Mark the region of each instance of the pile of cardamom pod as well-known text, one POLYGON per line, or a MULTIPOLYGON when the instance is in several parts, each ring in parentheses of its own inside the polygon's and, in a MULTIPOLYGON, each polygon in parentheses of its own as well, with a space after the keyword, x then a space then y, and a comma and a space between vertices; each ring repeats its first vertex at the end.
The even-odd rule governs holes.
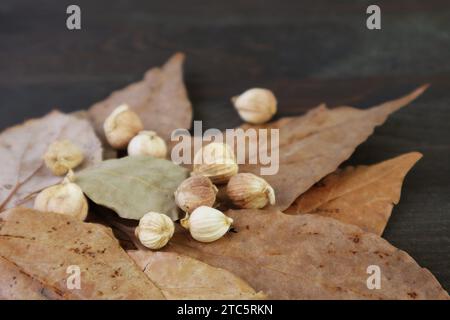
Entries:
MULTIPOLYGON (((202 242, 212 242, 220 238, 230 230, 233 220, 214 207, 218 190, 217 185, 225 185, 228 198, 237 208, 258 209, 275 204, 275 193, 273 188, 262 178, 250 173, 238 173, 239 168, 233 151, 227 143, 212 142, 202 147, 194 156, 191 176, 182 182, 175 191, 175 203, 186 215, 180 222, 183 227, 187 229, 195 240, 202 242)), ((45 164, 55 175, 61 176, 66 175, 64 181, 60 184, 46 188, 35 199, 34 208, 39 211, 66 214, 85 220, 88 213, 88 202, 81 188, 76 184, 72 170, 82 163, 84 158, 81 149, 69 140, 53 141, 44 156, 45 164)), ((126 149, 129 157, 148 156, 165 159, 168 153, 166 142, 153 131, 146 130, 139 116, 125 104, 117 107, 104 121, 103 128, 106 139, 110 146, 118 150, 126 149)), ((268 89, 253 88, 232 99, 235 107, 242 119, 248 123, 259 124, 269 121, 277 111, 277 101, 273 93, 268 89)), ((142 216, 134 233, 145 247, 155 250, 164 247, 174 234, 175 228, 172 219, 165 214, 151 211, 142 216)))

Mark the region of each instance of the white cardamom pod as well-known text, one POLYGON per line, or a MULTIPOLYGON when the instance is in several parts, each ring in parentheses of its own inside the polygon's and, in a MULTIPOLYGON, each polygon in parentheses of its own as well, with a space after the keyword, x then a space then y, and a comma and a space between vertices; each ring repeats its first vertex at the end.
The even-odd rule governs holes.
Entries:
POLYGON ((175 201, 179 208, 185 212, 190 213, 197 208, 201 206, 206 206, 211 207, 215 204, 216 196, 218 190, 208 177, 201 176, 194 176, 185 180, 180 184, 175 192, 175 201))
POLYGON ((138 115, 133 111, 125 104, 123 104, 116 108, 106 119, 103 126, 105 135, 108 142, 113 148, 117 149, 121 149, 126 148, 131 139, 138 133, 143 130, 143 125, 138 115))
POLYGON ((67 174, 67 172, 82 163, 84 158, 82 150, 76 145, 69 140, 63 140, 59 141, 55 141, 50 144, 44 156, 44 160, 47 167, 51 170, 54 175, 61 176, 67 174))
POLYGON ((135 233, 138 238, 143 245, 148 248, 155 250, 159 249, 165 246, 174 234, 174 224, 172 220, 166 215, 160 213, 154 212, 148 212, 141 218, 139 222, 139 226, 135 229, 135 233))
POLYGON ((246 91, 240 95, 232 98, 232 101, 241 118, 245 121, 249 123, 256 124, 261 124, 266 122, 270 120, 277 111, 277 101, 274 94, 270 90, 259 88, 254 88, 246 91))
POLYGON ((232 224, 233 220, 225 215, 220 211, 211 207, 201 206, 194 210, 190 216, 188 214, 185 218, 181 220, 181 225, 185 228, 189 230, 191 235, 195 240, 208 243, 217 240, 227 233, 232 224))
POLYGON ((77 184, 73 183, 73 172, 70 170, 63 183, 49 187, 40 192, 37 196, 34 203, 34 209, 44 212, 53 212, 72 216, 82 221, 86 219, 88 212, 88 202, 81 189, 77 184))
POLYGON ((205 176, 211 179, 212 183, 219 184, 225 183, 238 172, 238 165, 237 165, 234 153, 228 145, 224 143, 215 143, 215 142, 207 145, 197 152, 194 158, 194 162, 192 176, 205 176))
POLYGON ((239 173, 231 178, 227 186, 227 194, 231 201, 238 207, 248 209, 259 209, 264 207, 268 204, 275 205, 275 194, 273 188, 262 178, 250 173, 239 173))
POLYGON ((165 141, 160 137, 153 131, 140 131, 139 134, 132 138, 128 145, 128 153, 130 156, 141 155, 151 156, 157 158, 166 158, 167 152, 167 147, 165 141))

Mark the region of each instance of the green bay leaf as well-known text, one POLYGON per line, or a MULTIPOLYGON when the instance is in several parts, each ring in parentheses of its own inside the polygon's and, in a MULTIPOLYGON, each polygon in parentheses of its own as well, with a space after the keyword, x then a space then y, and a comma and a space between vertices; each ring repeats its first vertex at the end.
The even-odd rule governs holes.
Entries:
POLYGON ((153 211, 166 214, 174 220, 178 219, 178 211, 174 199, 174 193, 179 184, 188 176, 187 170, 167 160, 144 156, 133 156, 123 158, 103 161, 97 166, 83 170, 77 173, 75 181, 92 201, 115 211, 120 217, 139 220, 146 212, 153 211))

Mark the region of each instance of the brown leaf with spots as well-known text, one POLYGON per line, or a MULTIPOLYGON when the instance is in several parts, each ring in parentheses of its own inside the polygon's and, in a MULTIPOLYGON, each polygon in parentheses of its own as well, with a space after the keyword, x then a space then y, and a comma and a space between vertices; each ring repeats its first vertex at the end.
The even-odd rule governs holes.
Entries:
POLYGON ((154 68, 147 71, 142 81, 131 84, 124 88, 114 92, 104 100, 93 105, 89 110, 89 114, 94 124, 97 133, 104 138, 103 123, 107 116, 118 106, 125 103, 140 116, 146 130, 151 130, 155 131, 168 142, 170 140, 170 136, 173 130, 181 128, 190 129, 192 118, 192 109, 183 80, 183 70, 184 54, 178 53, 173 56, 160 68, 154 68))
POLYGON ((413 152, 369 166, 348 167, 330 174, 297 199, 292 206, 287 209, 285 213, 292 214, 311 213, 334 218, 343 222, 356 225, 366 231, 381 235, 385 228, 390 217, 394 205, 399 202, 403 180, 410 169, 423 156, 417 152, 413 152))
POLYGON ((15 264, 0 256, 0 300, 8 299, 15 300, 21 299, 22 300, 36 300, 57 299, 61 299, 61 296, 56 293, 53 287, 47 287, 30 275, 25 273, 15 264))
POLYGON ((154 283, 161 289, 167 299, 176 300, 182 299, 186 300, 206 300, 264 299, 265 295, 261 292, 257 293, 245 282, 226 270, 213 267, 205 263, 189 257, 175 253, 159 252, 137 250, 127 252, 132 258, 141 268, 150 279, 154 283))
POLYGON ((366 233, 359 228, 330 218, 317 215, 289 215, 273 210, 231 210, 226 213, 233 219, 235 231, 212 243, 204 244, 193 240, 185 230, 178 230, 164 251, 181 253, 209 264, 215 267, 226 269, 246 281, 256 290, 260 290, 267 294, 270 299, 449 299, 448 294, 429 271, 420 267, 408 254, 395 248, 386 241, 373 233, 366 233), (371 290, 367 287, 368 276, 367 268, 372 265, 379 266, 381 271, 381 289, 371 290))
POLYGON ((2 164, 0 171, 0 211, 20 205, 32 205, 32 198, 36 193, 45 188, 61 181, 61 177, 54 176, 50 170, 44 165, 43 157, 49 145, 56 140, 68 139, 81 148, 85 158, 83 162, 77 170, 94 165, 102 160, 102 150, 100 141, 96 136, 89 121, 74 116, 61 113, 56 110, 41 118, 29 120, 22 124, 5 130, 0 135, 0 160, 2 164))
MULTIPOLYGON (((263 176, 275 190, 276 198, 276 208, 282 211, 288 208, 298 196, 302 194, 329 173, 334 172, 342 162, 349 158, 357 146, 366 140, 373 132, 375 127, 383 124, 389 115, 413 101, 425 91, 428 86, 425 85, 405 96, 365 110, 345 106, 331 109, 322 106, 318 107, 299 117, 283 118, 275 122, 259 126, 249 125, 242 125, 243 129, 253 128, 258 129, 279 129, 279 145, 270 146, 270 139, 267 145, 269 150, 279 152, 279 171, 275 174, 263 176)), ((260 168, 267 167, 258 164, 257 153, 249 153, 247 159, 246 164, 239 167, 239 172, 250 172, 261 176, 260 168)), ((254 139, 250 139, 251 143, 259 143, 254 139)), ((265 148, 265 142, 258 148, 265 148)))
POLYGON ((164 299, 164 295, 148 278, 119 245, 110 231, 103 226, 79 221, 69 216, 52 213, 44 213, 24 208, 16 208, 5 212, 0 221, 0 299, 164 299), (71 283, 69 277, 76 274, 68 266, 77 266, 81 272, 80 283, 81 289, 68 289, 67 282, 71 283))

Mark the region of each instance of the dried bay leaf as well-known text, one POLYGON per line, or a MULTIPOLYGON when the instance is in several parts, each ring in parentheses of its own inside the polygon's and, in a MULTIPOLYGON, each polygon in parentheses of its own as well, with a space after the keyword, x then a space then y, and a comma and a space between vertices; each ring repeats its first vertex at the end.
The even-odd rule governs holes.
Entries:
POLYGON ((16 208, 5 212, 0 223, 0 269, 2 274, 0 280, 0 297, 7 299, 33 299, 37 298, 50 299, 164 299, 162 292, 154 285, 119 245, 117 241, 105 227, 99 225, 81 222, 69 216, 52 213, 44 213, 24 208, 16 208), (81 273, 81 288, 71 290, 67 289, 67 281, 71 273, 67 273, 68 266, 79 266, 81 273))
POLYGON ((178 219, 178 211, 174 199, 174 193, 179 184, 187 177, 187 170, 167 160, 154 158, 147 156, 134 156, 118 159, 107 160, 94 167, 81 171, 75 176, 75 181, 89 198, 96 203, 114 210, 120 217, 139 220, 146 212, 154 211, 166 214, 174 220, 178 219))
POLYGON ((449 299, 448 294, 429 271, 421 267, 406 253, 397 249, 375 234, 363 232, 360 228, 330 218, 317 215, 288 215, 275 210, 230 210, 226 214, 234 219, 235 233, 230 233, 213 243, 203 244, 195 241, 184 231, 178 230, 163 251, 181 253, 214 266, 228 270, 249 283, 256 290, 260 290, 267 294, 269 299, 449 299), (381 289, 373 290, 368 289, 367 284, 368 275, 366 271, 369 265, 378 265, 381 270, 381 289))
POLYGON ((32 205, 32 198, 36 193, 45 188, 61 181, 61 177, 54 176, 50 170, 44 165, 43 157, 49 145, 56 140, 68 139, 81 148, 85 158, 80 168, 86 168, 102 161, 102 150, 100 141, 96 136, 89 121, 74 116, 61 113, 56 110, 41 118, 29 120, 20 125, 7 129, 0 134, 0 158, 2 165, 0 172, 0 211, 20 205, 32 205))
POLYGON ((140 117, 143 122, 145 129, 156 131, 164 140, 169 141, 173 130, 180 128, 190 129, 192 120, 192 109, 183 80, 183 69, 184 55, 181 53, 177 53, 168 60, 165 65, 160 68, 154 68, 149 70, 141 81, 131 84, 124 88, 114 92, 106 99, 95 104, 89 109, 89 114, 99 135, 104 139, 103 127, 103 123, 106 118, 115 108, 121 104, 128 104, 140 117))
POLYGON ((176 300, 180 299, 205 300, 224 300, 247 299, 265 299, 264 293, 257 293, 245 282, 226 270, 212 267, 205 263, 180 254, 163 252, 141 251, 127 251, 132 258, 141 268, 150 279, 154 283, 161 289, 167 299, 176 300))
POLYGON ((285 212, 289 214, 311 213, 334 218, 343 222, 356 225, 366 231, 381 235, 385 228, 390 217, 393 207, 400 199, 402 183, 407 173, 422 156, 419 152, 412 152, 369 166, 348 167, 330 174, 298 198, 285 212))
MULTIPOLYGON (((373 132, 375 127, 381 125, 390 114, 413 101, 426 90, 427 85, 419 88, 405 96, 365 110, 345 106, 329 109, 324 106, 320 106, 299 117, 284 118, 272 123, 261 125, 242 125, 243 130, 250 128, 261 129, 279 129, 279 144, 274 146, 279 152, 279 170, 277 174, 263 176, 275 190, 277 201, 275 207, 282 211, 288 208, 298 196, 302 194, 326 175, 335 171, 342 162, 349 158, 357 146, 366 140, 373 132)), ((249 172, 260 175, 261 164, 248 164, 252 161, 256 162, 257 154, 250 154, 245 165, 240 165, 239 172, 249 172)), ((270 143, 266 146, 260 144, 259 148, 271 149, 270 143)))

